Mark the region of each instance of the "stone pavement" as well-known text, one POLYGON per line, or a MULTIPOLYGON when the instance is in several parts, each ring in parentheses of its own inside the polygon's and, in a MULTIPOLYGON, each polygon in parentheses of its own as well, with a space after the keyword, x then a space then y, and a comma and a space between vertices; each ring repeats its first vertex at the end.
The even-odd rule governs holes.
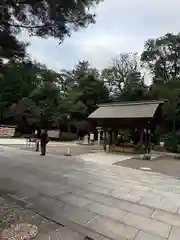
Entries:
POLYGON ((6 147, 0 147, 0 195, 7 195, 16 201, 22 206, 26 208, 58 223, 74 232, 78 232, 82 236, 87 236, 95 240, 179 240, 180 232, 180 181, 170 176, 137 170, 123 167, 99 164, 72 157, 52 156, 41 157, 32 152, 21 151, 6 147))
POLYGON ((118 162, 124 161, 132 158, 134 156, 131 154, 121 154, 111 153, 107 153, 102 150, 102 151, 91 153, 81 154, 77 156, 87 162, 92 162, 105 165, 112 165, 118 162))

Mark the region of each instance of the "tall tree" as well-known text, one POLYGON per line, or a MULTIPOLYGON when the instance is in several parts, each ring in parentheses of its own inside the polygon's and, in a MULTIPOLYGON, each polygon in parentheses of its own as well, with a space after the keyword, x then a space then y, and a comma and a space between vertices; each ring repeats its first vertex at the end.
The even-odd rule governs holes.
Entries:
MULTIPOLYGON (((21 129, 25 127, 31 129, 31 127, 44 127, 44 128, 53 126, 55 122, 54 116, 58 114, 61 97, 60 90, 56 83, 57 79, 56 76, 57 74, 52 71, 47 69, 43 67, 39 69, 36 75, 35 74, 36 83, 35 87, 31 88, 31 84, 29 84, 29 87, 26 92, 26 97, 16 96, 16 101, 11 105, 10 110, 8 116, 14 119, 18 125, 19 128, 21 129)), ((20 85, 19 88, 24 87, 20 85)), ((31 80, 32 83, 32 79, 31 80)))
POLYGON ((96 107, 98 103, 103 102, 107 102, 109 93, 107 88, 104 83, 100 77, 100 75, 97 69, 91 67, 89 63, 86 61, 82 61, 84 62, 79 62, 74 70, 72 71, 71 76, 71 81, 73 81, 73 84, 70 92, 69 93, 73 95, 76 102, 81 101, 87 108, 87 114, 93 111, 96 107))
POLYGON ((136 101, 147 100, 152 99, 152 95, 149 90, 149 87, 144 83, 144 79, 141 74, 140 72, 136 72, 132 73, 124 84, 123 89, 121 93, 118 97, 119 100, 122 101, 136 101))
POLYGON ((109 89, 112 100, 125 101, 140 100, 144 99, 149 98, 147 94, 149 89, 145 86, 143 77, 138 66, 137 57, 137 55, 135 54, 121 53, 119 57, 114 60, 113 59, 112 65, 108 68, 104 69, 102 72, 102 77, 109 89))
POLYGON ((109 91, 100 77, 98 70, 91 67, 87 61, 83 61, 78 63, 75 68, 71 71, 63 71, 61 80, 63 79, 64 82, 60 84, 61 91, 63 94, 61 95, 62 99, 59 106, 59 115, 55 117, 57 122, 62 122, 66 123, 69 121, 74 124, 80 128, 83 126, 87 125, 87 120, 81 124, 79 124, 80 121, 87 118, 90 113, 97 108, 97 104, 108 101, 109 91), (62 90, 62 85, 64 86, 62 90))
POLYGON ((44 67, 40 68, 37 77, 39 81, 40 84, 29 94, 28 98, 32 100, 36 105, 39 110, 40 115, 38 123, 39 126, 44 127, 49 127, 53 125, 54 123, 54 115, 57 115, 58 112, 61 99, 61 94, 60 89, 58 85, 58 76, 60 75, 55 72, 44 67))
POLYGON ((39 84, 39 80, 37 76, 38 74, 38 68, 36 65, 29 61, 21 63, 9 62, 3 66, 3 75, 0 79, 0 87, 1 91, 0 94, 0 107, 1 119, 0 119, 2 122, 5 116, 8 111, 8 109, 12 104, 16 103, 20 100, 29 95, 31 91, 33 91, 39 84))
POLYGON ((171 80, 174 79, 174 80, 180 77, 180 34, 172 34, 168 33, 161 37, 156 39, 150 39, 145 43, 144 50, 141 56, 141 59, 144 64, 149 68, 153 76, 153 78, 154 82, 159 81, 161 81, 166 82, 171 80))
POLYGON ((163 110, 164 120, 163 127, 165 131, 168 131, 175 130, 177 126, 179 129, 180 125, 179 123, 180 117, 180 82, 177 78, 177 80, 173 80, 166 82, 161 81, 157 81, 151 85, 151 90, 150 88, 151 94, 154 98, 155 99, 166 99, 167 101, 164 105, 163 110))
POLYGON ((136 56, 133 54, 121 53, 123 54, 120 54, 118 58, 117 58, 112 61, 112 65, 108 68, 104 69, 102 72, 102 76, 104 80, 108 86, 112 95, 116 95, 121 93, 123 89, 124 84, 127 80, 132 72, 136 71, 137 69, 137 63, 134 58, 136 56))
POLYGON ((16 103, 12 104, 10 108, 9 107, 8 117, 8 121, 11 121, 11 123, 15 123, 17 126, 17 127, 20 132, 29 133, 33 130, 39 126, 40 114, 40 110, 34 101, 27 97, 20 100, 16 103))
POLYGON ((156 39, 149 39, 145 44, 144 50, 141 56, 141 59, 145 66, 146 66, 150 69, 153 79, 151 87, 151 93, 155 99, 167 99, 168 101, 164 106, 163 110, 164 118, 164 122, 163 127, 165 131, 169 131, 174 130, 180 127, 179 123, 180 115, 179 105, 180 99, 180 55, 180 34, 172 34, 168 33, 163 36, 156 39))

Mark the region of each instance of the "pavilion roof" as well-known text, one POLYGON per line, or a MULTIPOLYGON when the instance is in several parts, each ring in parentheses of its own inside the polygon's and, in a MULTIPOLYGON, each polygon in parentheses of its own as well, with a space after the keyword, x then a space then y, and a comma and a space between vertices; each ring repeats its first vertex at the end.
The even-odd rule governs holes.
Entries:
POLYGON ((125 102, 115 103, 101 104, 94 112, 90 114, 88 118, 93 119, 126 119, 149 118, 153 118, 157 109, 159 105, 164 103, 164 99, 160 101, 150 101, 130 102, 125 102))

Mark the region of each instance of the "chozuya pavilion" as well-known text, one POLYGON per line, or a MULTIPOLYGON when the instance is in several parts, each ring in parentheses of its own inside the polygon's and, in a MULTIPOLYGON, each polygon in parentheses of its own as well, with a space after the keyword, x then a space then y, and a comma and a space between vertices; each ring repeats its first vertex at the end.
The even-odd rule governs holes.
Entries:
POLYGON ((162 106, 165 101, 163 100, 161 101, 151 101, 129 102, 111 103, 99 105, 99 107, 88 117, 92 125, 100 126, 98 129, 100 134, 100 127, 103 129, 104 134, 103 141, 104 149, 106 152, 108 146, 109 150, 112 151, 124 152, 133 153, 137 152, 140 153, 149 153, 151 144, 151 134, 153 131, 162 120, 162 106), (123 134, 121 133, 122 129, 127 129, 134 132, 136 136, 136 140, 132 141, 132 139, 125 142, 123 138, 123 134))

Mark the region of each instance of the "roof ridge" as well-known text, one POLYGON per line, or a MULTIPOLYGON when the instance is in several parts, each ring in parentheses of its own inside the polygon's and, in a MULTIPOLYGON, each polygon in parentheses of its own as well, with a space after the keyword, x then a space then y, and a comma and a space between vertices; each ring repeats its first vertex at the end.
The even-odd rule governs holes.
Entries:
POLYGON ((168 100, 150 100, 148 101, 139 101, 123 102, 112 102, 100 104, 97 106, 100 107, 115 106, 122 106, 137 105, 143 105, 154 104, 158 104, 163 103, 168 100))

